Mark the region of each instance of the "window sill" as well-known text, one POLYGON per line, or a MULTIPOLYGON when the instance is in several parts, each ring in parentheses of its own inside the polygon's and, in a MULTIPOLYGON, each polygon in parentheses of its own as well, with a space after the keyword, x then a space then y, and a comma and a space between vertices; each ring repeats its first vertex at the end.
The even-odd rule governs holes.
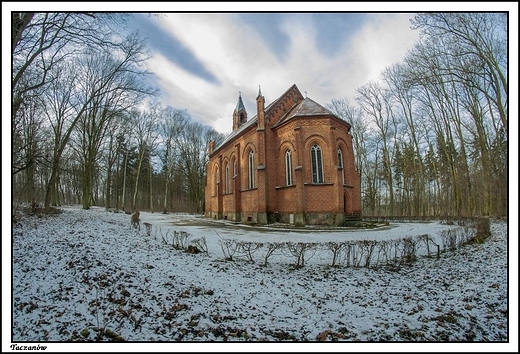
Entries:
POLYGON ((296 187, 296 184, 291 184, 293 185, 277 186, 276 185, 275 189, 280 189, 291 188, 296 187))

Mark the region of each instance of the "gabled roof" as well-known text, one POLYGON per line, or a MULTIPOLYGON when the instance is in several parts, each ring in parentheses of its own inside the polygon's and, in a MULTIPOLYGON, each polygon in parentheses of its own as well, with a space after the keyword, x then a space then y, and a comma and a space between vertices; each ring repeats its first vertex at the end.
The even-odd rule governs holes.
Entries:
POLYGON ((307 97, 296 105, 283 116, 281 118, 273 127, 273 128, 278 126, 290 120, 295 117, 316 116, 331 116, 329 115, 335 116, 333 113, 324 107, 307 97))
MULTIPOLYGON (((284 99, 292 90, 295 90, 297 95, 303 99, 280 118, 280 120, 271 127, 274 128, 296 117, 300 117, 333 116, 339 119, 338 117, 329 110, 309 98, 303 98, 295 83, 290 88, 264 109, 266 116, 268 115, 270 111, 276 107, 278 103, 284 99)), ((257 125, 258 118, 256 114, 255 116, 245 122, 237 129, 229 134, 225 140, 215 147, 214 152, 218 150, 248 129, 257 125)), ((236 108, 236 110, 245 109, 240 95, 236 108)), ((259 90, 259 96, 261 93, 260 88, 259 90)))
POLYGON ((270 110, 274 108, 279 102, 283 100, 283 98, 287 96, 290 92, 294 90, 299 97, 303 98, 303 95, 302 97, 301 93, 296 85, 297 84, 294 84, 281 95, 275 100, 265 107, 265 112, 266 116, 269 114, 270 110))
POLYGON ((235 137, 239 135, 250 127, 256 124, 257 120, 257 115, 254 116, 254 117, 250 119, 245 123, 241 125, 238 129, 230 133, 219 145, 215 147, 214 151, 218 150, 219 149, 234 138, 235 137))

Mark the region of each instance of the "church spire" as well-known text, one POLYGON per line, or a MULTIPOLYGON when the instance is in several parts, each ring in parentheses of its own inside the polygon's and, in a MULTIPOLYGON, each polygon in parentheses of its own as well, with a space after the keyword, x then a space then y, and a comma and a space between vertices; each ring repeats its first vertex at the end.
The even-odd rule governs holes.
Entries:
MULTIPOLYGON (((241 91, 239 91, 239 96, 236 108, 234 109, 238 111, 239 111, 243 110, 245 112, 246 110, 244 104, 242 100, 241 93, 241 91)), ((247 115, 247 112, 246 113, 247 115)))
POLYGON ((239 90, 239 96, 237 104, 235 109, 233 113, 233 131, 237 130, 241 125, 247 121, 247 112, 241 96, 241 92, 239 90))

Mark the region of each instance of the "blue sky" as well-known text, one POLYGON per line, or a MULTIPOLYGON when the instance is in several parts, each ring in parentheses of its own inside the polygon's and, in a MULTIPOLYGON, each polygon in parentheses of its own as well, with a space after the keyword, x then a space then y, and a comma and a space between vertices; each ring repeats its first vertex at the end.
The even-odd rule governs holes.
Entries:
POLYGON ((233 124, 231 118, 240 90, 250 118, 255 115, 255 100, 260 84, 268 105, 293 84, 320 104, 325 105, 335 98, 354 98, 355 89, 371 80, 377 80, 381 71, 386 67, 401 60, 407 51, 418 38, 418 32, 411 30, 409 21, 414 13, 170 13, 156 16, 140 13, 132 15, 131 26, 148 39, 148 44, 154 55, 149 64, 154 74, 153 82, 161 90, 161 103, 178 108, 187 108, 194 119, 210 126, 223 133, 229 133, 233 124))

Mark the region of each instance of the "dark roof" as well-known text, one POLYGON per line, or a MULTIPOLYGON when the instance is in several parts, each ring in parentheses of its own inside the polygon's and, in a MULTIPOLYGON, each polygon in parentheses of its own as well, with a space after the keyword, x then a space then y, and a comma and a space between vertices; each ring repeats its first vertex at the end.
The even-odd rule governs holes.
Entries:
POLYGON ((218 150, 221 147, 238 135, 239 135, 244 131, 250 127, 257 122, 257 116, 255 115, 254 117, 248 120, 244 123, 237 129, 229 134, 219 145, 215 147, 214 151, 218 150))
POLYGON ((290 120, 295 117, 315 116, 326 115, 334 115, 333 113, 324 107, 307 97, 295 106, 284 115, 274 126, 275 127, 284 123, 290 120))
POLYGON ((235 107, 236 111, 238 111, 242 110, 246 111, 245 106, 242 99, 241 95, 239 95, 239 97, 236 108, 235 107))

